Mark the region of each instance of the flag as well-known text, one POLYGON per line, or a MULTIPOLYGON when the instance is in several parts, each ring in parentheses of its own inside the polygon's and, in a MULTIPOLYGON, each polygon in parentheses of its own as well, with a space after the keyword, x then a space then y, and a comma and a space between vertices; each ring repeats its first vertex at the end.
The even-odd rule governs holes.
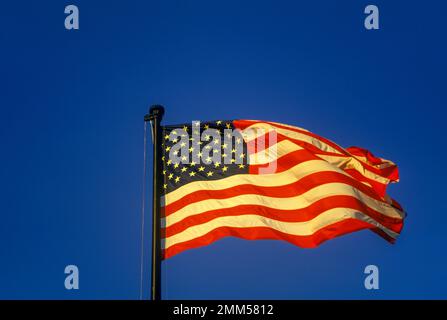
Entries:
POLYGON ((164 260, 186 250, 207 245, 221 238, 231 236, 250 240, 263 239, 273 239, 284 240, 300 247, 313 248, 330 239, 359 230, 370 229, 388 241, 393 243, 401 231, 405 214, 401 206, 386 194, 386 186, 399 180, 398 168, 393 162, 375 156, 367 150, 357 147, 343 148, 331 141, 299 127, 267 121, 241 120, 226 121, 220 120, 209 122, 193 122, 189 124, 162 127, 162 153, 163 173, 161 196, 161 243, 164 260))

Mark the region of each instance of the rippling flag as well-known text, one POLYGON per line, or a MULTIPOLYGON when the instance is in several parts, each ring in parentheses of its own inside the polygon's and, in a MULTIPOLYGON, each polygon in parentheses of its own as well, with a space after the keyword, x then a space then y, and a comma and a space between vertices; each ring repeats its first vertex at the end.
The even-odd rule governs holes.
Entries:
POLYGON ((400 205, 386 194, 386 185, 399 181, 398 168, 393 162, 375 156, 367 150, 357 147, 343 148, 331 141, 298 127, 266 121, 235 120, 231 121, 195 122, 183 125, 162 127, 163 169, 162 198, 162 251, 165 259, 186 250, 207 245, 223 237, 231 236, 250 240, 263 239, 275 239, 284 240, 300 247, 310 248, 315 247, 327 240, 362 229, 370 229, 392 243, 401 232, 405 215, 400 205))

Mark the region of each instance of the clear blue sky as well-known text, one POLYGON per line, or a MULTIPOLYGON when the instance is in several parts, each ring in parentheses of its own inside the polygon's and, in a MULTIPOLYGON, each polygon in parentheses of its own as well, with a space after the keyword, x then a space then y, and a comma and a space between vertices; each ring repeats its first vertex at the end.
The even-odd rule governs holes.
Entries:
MULTIPOLYGON (((206 247, 182 253, 163 263, 163 298, 279 298, 290 299, 313 298, 447 298, 447 283, 445 178, 446 56, 446 1, 236 1, 232 0, 156 1, 96 1, 26 1, 2 3, 0 13, 0 105, 1 109, 0 210, 0 298, 113 299, 135 299, 139 298, 140 238, 140 217, 143 159, 143 117, 152 102, 166 105, 165 123, 179 123, 202 119, 263 119, 297 125, 329 138, 344 146, 358 145, 400 165, 401 183, 389 187, 390 194, 401 202, 409 214, 401 238, 393 246, 369 231, 362 231, 328 242, 316 249, 301 249, 280 241, 249 241, 227 238, 206 247), (380 290, 372 292, 363 288, 363 269, 368 263, 380 267, 380 290), (372 2, 380 8, 380 31, 366 31, 363 26, 364 7, 372 2), (73 3, 80 8, 80 30, 72 32, 64 30, 64 6, 73 3), (64 266, 75 263, 80 269, 80 290, 75 292, 64 289, 64 266)), ((149 255, 146 255, 145 297, 149 292, 149 255)))

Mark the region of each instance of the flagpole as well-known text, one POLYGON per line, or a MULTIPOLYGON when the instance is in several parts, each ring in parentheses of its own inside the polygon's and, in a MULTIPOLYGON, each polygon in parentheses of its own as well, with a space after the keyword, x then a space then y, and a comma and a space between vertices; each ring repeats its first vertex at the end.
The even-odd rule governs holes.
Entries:
POLYGON ((154 105, 149 108, 149 113, 144 117, 145 121, 150 121, 152 129, 153 145, 153 199, 152 234, 152 261, 151 284, 151 300, 161 300, 161 244, 160 223, 161 219, 160 210, 160 199, 161 195, 160 191, 161 173, 161 163, 159 155, 161 151, 161 132, 160 123, 164 114, 164 107, 160 105, 154 105))

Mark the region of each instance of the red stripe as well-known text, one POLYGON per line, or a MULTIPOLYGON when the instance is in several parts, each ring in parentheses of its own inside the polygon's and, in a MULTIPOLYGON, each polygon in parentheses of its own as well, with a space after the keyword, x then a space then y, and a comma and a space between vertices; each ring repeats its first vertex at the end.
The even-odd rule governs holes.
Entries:
POLYGON ((274 172, 270 173, 278 173, 289 170, 291 168, 301 163, 312 160, 322 160, 313 154, 306 150, 296 150, 285 155, 274 161, 270 162, 266 164, 250 164, 249 169, 249 173, 254 174, 267 173, 265 172, 260 172, 260 170, 268 168, 275 168, 274 172))
POLYGON ((269 239, 284 240, 297 246, 305 248, 313 248, 330 239, 359 230, 366 229, 375 229, 375 227, 365 222, 355 219, 348 219, 336 223, 326 227, 309 236, 297 236, 288 234, 266 227, 240 228, 221 227, 213 230, 207 234, 189 241, 176 244, 168 248, 163 250, 163 258, 167 259, 185 250, 196 248, 210 244, 224 237, 231 236, 248 240, 269 239))
POLYGON ((271 208, 259 205, 243 205, 227 208, 212 210, 199 214, 189 216, 182 220, 164 229, 164 237, 170 237, 195 225, 199 225, 207 222, 219 217, 228 216, 251 215, 258 215, 280 221, 287 222, 302 222, 312 220, 320 214, 328 210, 336 208, 347 208, 357 210, 367 215, 394 232, 399 233, 402 225, 402 219, 399 219, 386 216, 369 207, 359 200, 350 196, 330 196, 319 200, 307 207, 301 209, 291 210, 284 210, 271 208))
MULTIPOLYGON (((251 193, 255 190, 259 190, 260 187, 247 184, 241 184, 241 185, 225 189, 219 190, 200 190, 192 192, 186 195, 180 199, 166 206, 166 211, 168 215, 173 212, 178 210, 187 204, 203 200, 210 198, 219 199, 219 195, 221 199, 237 195, 235 192, 231 193, 231 189, 235 189, 239 194, 244 193, 251 193), (250 192, 243 191, 250 187, 250 192)), ((293 162, 289 157, 285 157, 281 158, 277 161, 278 168, 281 168, 281 170, 286 170, 301 163, 311 160, 321 160, 319 158, 304 150, 299 150, 303 152, 295 152, 291 155, 294 157, 293 162)), ((259 170, 260 166, 254 166, 254 171, 259 170)), ((251 165, 249 169, 250 175, 252 172, 251 165)), ((269 187, 272 188, 282 188, 282 186, 277 187, 269 187)))
POLYGON ((320 154, 338 156, 344 156, 337 153, 329 152, 324 151, 320 149, 312 144, 304 141, 291 138, 279 133, 276 134, 276 139, 270 141, 270 136, 268 133, 247 142, 247 150, 248 154, 253 154, 262 151, 279 142, 287 140, 315 154, 317 153, 320 154))
POLYGON ((368 183, 378 196, 379 195, 381 198, 385 197, 386 193, 387 184, 384 184, 372 179, 370 179, 364 176, 356 170, 354 169, 345 169, 344 171, 350 175, 355 179, 359 181, 368 183))
MULTIPOLYGON (((380 158, 376 157, 369 151, 365 149, 357 147, 347 147, 347 151, 356 156, 366 157, 368 164, 369 162, 374 169, 380 170, 380 175, 389 179, 389 180, 394 182, 399 180, 399 173, 397 165, 391 165, 387 167, 383 168, 379 168, 373 167, 380 165, 384 163, 380 158)), ((363 164, 366 163, 359 159, 357 159, 363 164)))
POLYGON ((382 159, 375 156, 369 151, 365 149, 359 147, 353 146, 346 148, 347 151, 352 154, 357 156, 361 156, 366 158, 368 162, 369 162, 373 165, 380 165, 387 162, 382 160, 382 159))
MULTIPOLYGON (((365 169, 390 180, 391 181, 398 181, 399 177, 397 166, 395 165, 386 168, 382 168, 375 167, 373 163, 380 161, 382 164, 382 160, 376 157, 370 152, 368 150, 357 147, 350 147, 347 151, 331 141, 315 134, 294 128, 289 128, 289 127, 262 121, 237 120, 233 122, 236 127, 241 130, 255 123, 268 123, 277 127, 301 133, 322 141, 342 153, 341 155, 323 151, 312 144, 302 141, 290 138, 281 134, 277 133, 277 142, 288 140, 309 150, 317 154, 342 156, 351 157, 355 156, 355 154, 351 154, 348 150, 353 150, 353 152, 370 160, 372 163, 370 164, 359 159, 357 159, 365 169)), ((262 151, 266 147, 270 146, 269 134, 268 133, 247 143, 248 151, 250 153, 262 151)))
POLYGON ((333 142, 325 138, 315 134, 308 131, 302 130, 297 128, 285 126, 280 124, 266 121, 250 120, 235 120, 234 122, 233 120, 233 125, 237 128, 242 130, 254 124, 261 123, 265 123, 270 124, 273 126, 287 130, 293 131, 299 133, 312 137, 321 141, 335 149, 343 154, 349 155, 346 150, 339 146, 333 142))
POLYGON ((392 199, 391 198, 392 202, 392 205, 396 208, 401 211, 405 211, 404 210, 402 207, 396 200, 392 199))
POLYGON ((340 173, 327 171, 322 171, 311 174, 299 180, 287 185, 279 186, 259 186, 248 184, 244 184, 220 190, 199 190, 191 193, 165 207, 166 217, 171 214, 192 203, 210 199, 225 199, 246 194, 255 194, 279 198, 286 198, 300 195, 318 186, 328 183, 344 183, 363 192, 374 199, 385 203, 381 198, 365 185, 347 176, 340 173))
MULTIPOLYGON (((277 139, 270 144, 270 138, 268 134, 267 135, 261 136, 247 143, 247 150, 248 154, 252 154, 263 151, 273 145, 282 141, 287 140, 299 146, 304 148, 317 156, 322 155, 334 156, 338 157, 353 158, 353 156, 342 155, 334 153, 328 152, 323 151, 311 144, 302 141, 289 138, 281 134, 277 134, 277 139)), ((397 166, 392 166, 382 169, 374 167, 368 164, 361 160, 356 158, 365 169, 391 181, 397 181, 399 177, 397 166)), ((349 169, 352 170, 358 170, 354 169, 349 169)))
POLYGON ((382 202, 385 201, 369 187, 362 183, 341 173, 329 171, 322 171, 310 174, 288 185, 274 186, 260 186, 248 184, 243 184, 228 188, 219 190, 199 190, 188 194, 178 200, 168 204, 165 208, 165 212, 167 216, 190 204, 208 199, 224 199, 233 197, 244 194, 256 194, 274 197, 283 198, 291 197, 300 195, 320 185, 337 182, 346 184, 361 191, 372 198, 382 202))
MULTIPOLYGON (((314 155, 307 151, 307 149, 302 150, 298 150, 285 155, 277 160, 271 162, 266 164, 262 164, 250 165, 249 169, 249 173, 254 174, 279 173, 287 170, 295 165, 295 158, 303 159, 316 160, 324 160, 315 155, 314 155)), ((386 193, 387 184, 381 183, 375 180, 366 177, 355 169, 344 169, 340 168, 340 170, 343 170, 350 175, 359 181, 368 183, 379 196, 383 198, 386 193)))
MULTIPOLYGON (((394 244, 396 240, 396 239, 392 237, 387 234, 382 230, 378 228, 371 228, 371 232, 372 231, 380 236, 389 242, 394 244)), ((402 230, 403 224, 403 223, 402 223, 401 228, 402 230)))

